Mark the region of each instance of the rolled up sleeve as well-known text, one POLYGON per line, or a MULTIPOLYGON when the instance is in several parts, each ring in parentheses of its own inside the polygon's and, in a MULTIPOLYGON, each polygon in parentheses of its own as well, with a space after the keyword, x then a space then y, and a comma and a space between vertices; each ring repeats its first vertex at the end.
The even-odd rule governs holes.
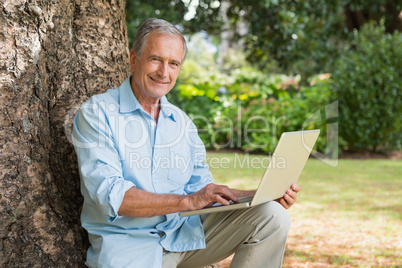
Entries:
POLYGON ((101 105, 90 100, 81 107, 74 120, 74 127, 72 137, 75 150, 77 154, 78 161, 81 179, 81 191, 86 202, 92 203, 105 216, 110 223, 119 218, 118 212, 124 197, 125 192, 132 187, 135 187, 134 182, 123 179, 122 165, 119 154, 115 147, 111 129, 109 125, 105 112, 101 105))

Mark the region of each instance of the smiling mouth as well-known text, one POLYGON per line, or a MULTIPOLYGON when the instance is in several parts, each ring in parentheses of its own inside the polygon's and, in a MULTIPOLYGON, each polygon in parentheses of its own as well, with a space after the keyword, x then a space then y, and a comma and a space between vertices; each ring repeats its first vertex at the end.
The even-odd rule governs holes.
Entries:
POLYGON ((150 79, 155 82, 161 84, 167 84, 170 82, 165 82, 157 80, 149 76, 150 79))

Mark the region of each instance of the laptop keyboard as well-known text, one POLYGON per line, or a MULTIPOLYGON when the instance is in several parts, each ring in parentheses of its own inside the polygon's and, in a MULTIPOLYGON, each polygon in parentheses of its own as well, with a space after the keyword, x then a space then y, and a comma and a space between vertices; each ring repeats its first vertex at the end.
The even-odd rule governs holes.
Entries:
MULTIPOLYGON (((231 200, 229 202, 230 204, 229 205, 239 204, 240 203, 244 203, 251 202, 254 196, 246 196, 248 197, 244 197, 238 198, 238 202, 236 203, 231 200)), ((222 204, 220 203, 215 203, 213 206, 213 207, 222 206, 222 204)))
MULTIPOLYGON (((251 202, 254 196, 248 196, 246 197, 242 197, 238 198, 238 203, 244 203, 251 202)), ((230 204, 237 204, 232 201, 230 201, 230 204)))
POLYGON ((246 203, 252 201, 254 196, 246 196, 248 197, 244 197, 238 198, 240 204, 241 203, 246 203))

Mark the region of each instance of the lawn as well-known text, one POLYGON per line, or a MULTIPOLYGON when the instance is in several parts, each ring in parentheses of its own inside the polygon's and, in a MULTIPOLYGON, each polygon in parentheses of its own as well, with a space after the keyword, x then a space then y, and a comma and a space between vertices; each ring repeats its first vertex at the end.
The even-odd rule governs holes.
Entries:
MULTIPOLYGON (((340 160, 337 167, 333 167, 311 157, 307 162, 299 181, 302 191, 299 193, 297 203, 288 211, 292 218, 292 225, 286 249, 283 267, 402 267, 402 160, 340 160)), ((229 153, 217 153, 209 152, 207 158, 216 183, 228 185, 235 188, 244 189, 255 189, 263 173, 268 160, 266 156, 229 153)), ((219 264, 223 267, 228 267, 230 263, 230 257, 219 264)))

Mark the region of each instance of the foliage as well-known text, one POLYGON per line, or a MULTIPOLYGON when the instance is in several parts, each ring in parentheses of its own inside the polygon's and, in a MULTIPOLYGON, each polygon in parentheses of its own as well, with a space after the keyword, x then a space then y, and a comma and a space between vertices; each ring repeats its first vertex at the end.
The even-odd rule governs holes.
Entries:
POLYGON ((185 34, 193 34, 202 30, 217 34, 221 31, 222 27, 219 5, 215 5, 216 0, 200 0, 198 5, 194 7, 195 13, 191 19, 187 20, 184 18, 189 12, 193 1, 187 0, 172 0, 168 1, 158 0, 133 1, 131 0, 126 2, 126 19, 129 43, 132 45, 139 26, 148 18, 158 18, 166 20, 177 26, 185 34))
MULTIPOLYGON (((208 148, 220 149, 225 148, 239 149, 247 151, 255 151, 272 152, 282 132, 318 128, 322 129, 321 137, 326 137, 326 120, 318 120, 313 124, 308 123, 311 116, 330 102, 330 92, 328 88, 330 81, 328 75, 317 76, 309 86, 298 88, 299 78, 280 75, 274 75, 268 76, 250 66, 239 69, 235 69, 229 74, 224 74, 215 70, 211 72, 193 62, 190 58, 183 67, 180 83, 169 95, 169 100, 178 105, 191 117, 198 128, 200 136, 208 148)), ((322 138, 318 142, 318 148, 322 150, 327 146, 326 141, 322 138)))
POLYGON ((401 33, 388 34, 384 32, 384 26, 371 23, 365 25, 360 32, 355 32, 352 44, 353 50, 339 58, 336 64, 336 69, 333 75, 334 82, 331 88, 340 104, 340 134, 347 143, 349 148, 353 150, 361 150, 370 149, 375 151, 383 149, 396 149, 401 148, 401 136, 402 101, 401 92, 402 62, 402 37, 401 33))
POLYGON ((160 18, 168 21, 174 24, 178 24, 182 23, 184 15, 187 11, 186 7, 182 0, 172 0, 170 1, 156 0, 133 1, 130 0, 126 2, 126 20, 127 26, 128 36, 130 47, 133 43, 136 34, 139 27, 146 19, 151 18, 160 18))
MULTIPOLYGON (((217 53, 209 53, 206 45, 190 48, 189 55, 174 91, 168 97, 191 116, 200 130, 200 135, 209 148, 236 148, 248 151, 271 151, 280 132, 304 128, 303 124, 337 97, 341 106, 340 143, 350 149, 359 150, 367 149, 376 150, 392 147, 401 148, 400 122, 394 120, 400 116, 400 65, 400 32, 393 35, 378 34, 376 29, 369 38, 369 30, 363 30, 362 35, 358 33, 369 20, 382 21, 386 31, 400 30, 401 21, 398 17, 401 7, 400 1, 302 0, 262 0, 248 1, 232 0, 226 1, 204 0, 195 1, 179 0, 166 1, 128 1, 126 12, 129 38, 131 43, 139 24, 149 17, 157 17, 165 19, 176 25, 186 34, 202 31, 205 36, 215 35, 208 43, 218 43, 222 31, 237 33, 232 41, 242 39, 243 51, 229 51, 219 66, 216 62, 217 53), (334 73, 333 79, 326 78, 317 83, 310 83, 315 74, 334 73), (248 30, 240 35, 236 30, 240 25, 248 30), (330 97, 329 85, 336 96, 330 97), (285 72, 289 75, 265 75, 285 72), (368 41, 373 38, 373 45, 368 41)), ((327 119, 322 119, 307 127, 318 127, 322 129, 321 137, 325 137, 327 119)), ((335 152, 334 145, 328 145, 324 139, 320 139, 317 146, 322 150, 329 147, 335 152)), ((189 44, 194 41, 192 35, 188 35, 189 44)))
POLYGON ((321 133, 320 138, 317 143, 317 148, 322 151, 325 151, 326 143, 325 139, 326 135, 326 127, 327 121, 313 118, 316 113, 320 114, 320 110, 330 103, 330 92, 328 86, 330 82, 327 75, 322 75, 314 85, 304 86, 296 90, 287 88, 278 92, 278 98, 272 96, 268 98, 257 98, 251 101, 244 112, 243 121, 243 127, 244 139, 242 148, 247 151, 261 150, 265 152, 271 152, 273 151, 282 132, 302 130, 303 129, 321 129, 321 133), (251 133, 246 133, 250 130, 251 133))
MULTIPOLYGON (((280 66, 289 72, 298 73, 305 79, 313 74, 331 71, 333 60, 339 53, 339 47, 345 38, 343 29, 345 28, 344 23, 342 6, 335 1, 314 0, 296 1, 281 0, 271 1, 248 1, 232 0, 228 16, 236 23, 240 21, 246 23, 248 31, 246 38, 246 50, 250 61, 258 63, 262 67, 273 58, 278 62, 280 66)), ((305 85, 307 80, 303 80, 305 85)))
POLYGON ((386 29, 391 32, 396 29, 402 31, 402 23, 399 16, 402 6, 401 1, 373 0, 364 1, 340 0, 257 0, 251 1, 237 0, 230 0, 230 7, 227 12, 232 24, 245 23, 248 30, 247 35, 241 38, 245 38, 249 60, 258 63, 262 67, 274 58, 285 71, 301 74, 303 85, 312 74, 332 72, 334 60, 344 52, 343 48, 349 40, 349 33, 371 20, 379 21, 384 18, 386 29))
POLYGON ((300 74, 302 78, 301 83, 306 86, 308 77, 318 73, 329 73, 333 71, 334 61, 340 54, 344 53, 344 47, 349 41, 350 33, 355 29, 360 29, 362 25, 371 20, 379 21, 383 19, 387 31, 402 30, 402 23, 399 17, 402 6, 401 1, 375 0, 284 0, 230 0, 226 1, 206 0, 192 1, 188 0, 156 1, 144 0, 146 1, 127 1, 126 14, 129 40, 131 45, 139 25, 148 18, 153 17, 163 18, 178 26, 186 34, 192 34, 203 30, 212 35, 219 37, 223 31, 232 32, 233 42, 241 38, 244 42, 244 49, 250 62, 257 64, 259 69, 263 70, 273 62, 288 74, 300 74), (240 34, 235 31, 241 25, 248 30, 240 34))

